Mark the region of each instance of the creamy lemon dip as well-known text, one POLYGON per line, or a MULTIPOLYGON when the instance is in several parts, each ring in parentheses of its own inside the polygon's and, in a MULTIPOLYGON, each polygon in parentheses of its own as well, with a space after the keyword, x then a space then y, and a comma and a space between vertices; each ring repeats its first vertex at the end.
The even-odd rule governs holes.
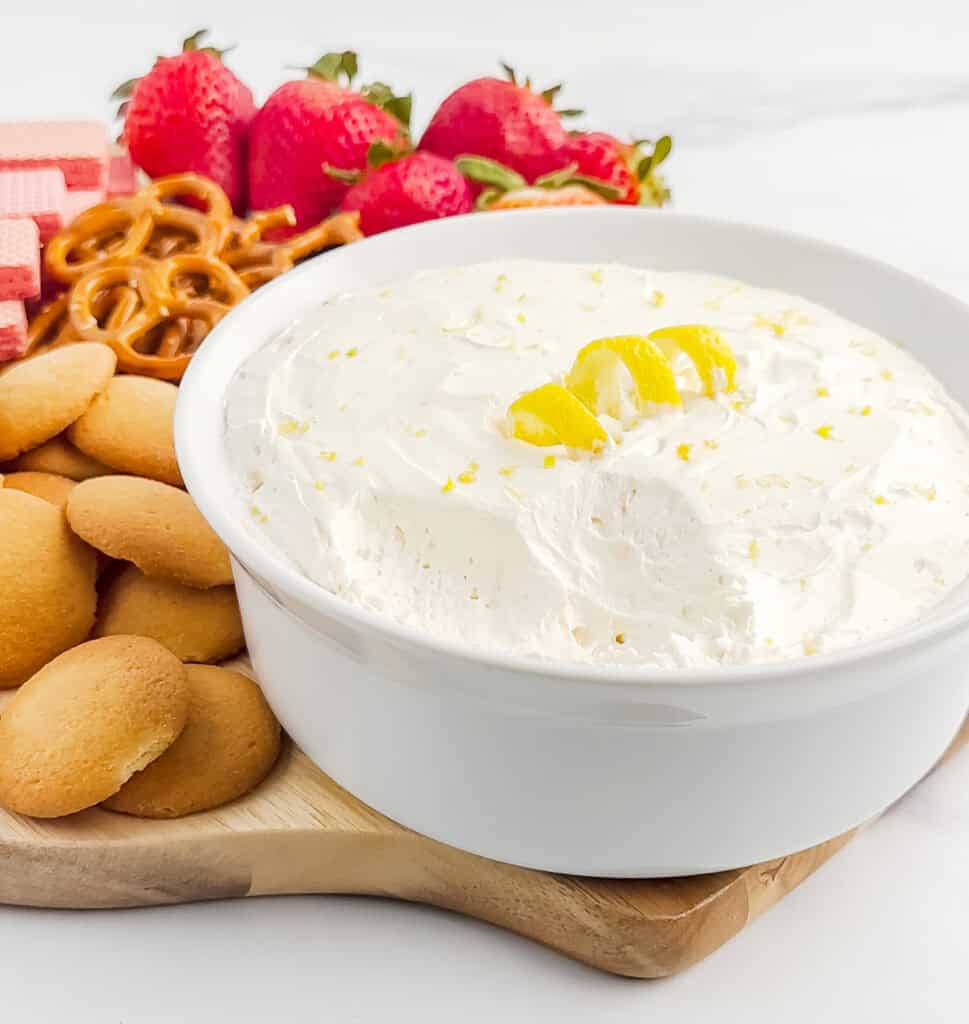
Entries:
POLYGON ((915 619, 969 574, 969 418, 932 375, 900 347, 803 299, 707 275, 655 272, 614 265, 512 261, 425 272, 386 288, 342 296, 326 303, 267 344, 237 373, 228 396, 226 441, 245 517, 308 577, 348 602, 469 647, 573 661, 670 667, 767 662, 823 652, 868 640, 915 619), (633 378, 618 362, 608 383, 618 401, 596 415, 604 439, 587 448, 523 441, 510 424, 509 409, 522 395, 549 383, 566 385, 578 352, 595 339, 648 334, 680 324, 705 325, 730 349, 737 365, 732 390, 722 366, 711 394, 688 354, 667 352, 681 402, 634 404, 633 378))

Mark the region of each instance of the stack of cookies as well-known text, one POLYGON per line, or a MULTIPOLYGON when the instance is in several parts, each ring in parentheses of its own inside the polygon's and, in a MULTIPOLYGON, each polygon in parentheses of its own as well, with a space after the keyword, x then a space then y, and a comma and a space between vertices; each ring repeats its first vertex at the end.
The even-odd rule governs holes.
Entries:
POLYGON ((115 376, 116 354, 105 345, 86 343, 65 346, 10 365, 0 373, 0 689, 20 688, 3 707, 0 719, 0 806, 28 816, 57 817, 100 804, 116 811, 148 817, 172 817, 210 808, 240 796, 263 780, 277 757, 281 732, 258 687, 245 675, 213 665, 242 651, 244 640, 227 551, 182 487, 172 441, 176 386, 148 377, 115 376))

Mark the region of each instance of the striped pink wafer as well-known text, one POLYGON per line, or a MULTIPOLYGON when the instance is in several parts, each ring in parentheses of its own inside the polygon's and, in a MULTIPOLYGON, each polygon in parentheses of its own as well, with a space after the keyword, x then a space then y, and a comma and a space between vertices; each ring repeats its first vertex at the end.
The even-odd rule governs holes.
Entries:
POLYGON ((25 353, 27 345, 27 322, 23 302, 12 300, 0 302, 0 362, 8 361, 20 357, 25 353))
POLYGON ((0 171, 0 220, 24 218, 30 218, 35 222, 39 231, 41 242, 45 242, 64 226, 66 193, 63 173, 54 167, 26 171, 0 171))
POLYGON ((135 167, 129 154, 125 151, 111 153, 109 161, 106 191, 107 198, 124 197, 133 195, 138 189, 135 167))
POLYGON ((37 121, 33 122, 11 122, 0 124, 0 170, 24 170, 38 168, 58 168, 63 174, 67 189, 104 189, 107 177, 108 143, 106 125, 96 121, 37 121))
POLYGON ((39 294, 40 290, 39 232, 35 223, 28 219, 0 221, 0 301, 28 299, 39 294))

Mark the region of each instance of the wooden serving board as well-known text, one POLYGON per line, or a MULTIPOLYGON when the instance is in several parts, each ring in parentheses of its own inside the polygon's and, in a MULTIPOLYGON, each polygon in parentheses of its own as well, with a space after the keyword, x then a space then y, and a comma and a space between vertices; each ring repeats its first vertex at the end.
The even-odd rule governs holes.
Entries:
MULTIPOLYGON (((381 895, 433 905, 466 914, 535 939, 574 958, 613 973, 641 978, 668 976, 704 958, 807 878, 852 838, 852 831, 811 849, 752 867, 702 876, 660 880, 605 880, 565 876, 518 868, 471 855, 411 832, 361 803, 318 770, 301 751, 288 744, 271 776, 251 795, 217 810, 171 821, 139 820, 95 808, 57 821, 30 820, 0 811, 0 902, 28 906, 64 908, 116 908, 271 894, 330 893, 381 895)), ((969 742, 969 723, 949 751, 969 742)))

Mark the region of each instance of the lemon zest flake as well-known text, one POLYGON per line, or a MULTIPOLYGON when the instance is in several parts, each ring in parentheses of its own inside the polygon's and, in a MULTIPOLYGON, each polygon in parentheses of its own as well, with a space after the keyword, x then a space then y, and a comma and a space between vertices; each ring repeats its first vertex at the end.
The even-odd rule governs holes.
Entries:
POLYGON ((553 455, 546 455, 543 461, 543 468, 548 469, 553 468, 556 464, 556 457, 553 455))
POLYGON ((829 424, 825 424, 816 428, 815 432, 817 436, 821 437, 823 439, 828 440, 832 439, 833 426, 829 424))
POLYGON ((830 390, 826 387, 816 387, 816 393, 817 397, 830 397, 830 390))
POLYGON ((506 477, 511 477, 515 472, 518 466, 512 465, 507 465, 509 466, 500 467, 498 471, 499 475, 506 477))
POLYGON ((306 421, 300 422, 288 417, 287 419, 281 422, 278 428, 278 432, 284 436, 304 435, 309 430, 310 424, 306 421))
POLYGON ((655 290, 652 292, 651 301, 652 305, 657 308, 661 308, 666 302, 666 296, 664 292, 660 290, 655 290))
POLYGON ((448 493, 454 490, 455 486, 453 479, 449 477, 446 481, 441 487, 442 493, 448 493))
POLYGON ((691 455, 692 445, 686 443, 677 444, 676 453, 678 458, 685 462, 690 461, 691 455))
POLYGON ((785 325, 778 321, 769 319, 761 314, 756 314, 754 322, 754 326, 761 327, 771 330, 775 336, 780 337, 784 335, 786 331, 785 325))

